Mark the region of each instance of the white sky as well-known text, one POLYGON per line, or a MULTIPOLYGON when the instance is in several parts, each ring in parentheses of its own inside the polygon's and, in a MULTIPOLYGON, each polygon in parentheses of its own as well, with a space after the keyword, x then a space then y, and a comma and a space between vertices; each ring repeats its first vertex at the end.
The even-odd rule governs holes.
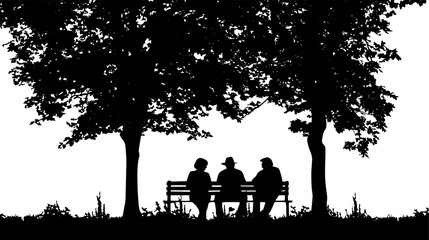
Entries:
MULTIPOLYGON (((414 209, 423 210, 429 206, 429 193, 427 185, 429 181, 429 159, 426 148, 429 134, 427 104, 429 100, 428 62, 429 50, 429 4, 422 7, 414 6, 398 11, 398 15, 390 19, 393 32, 384 38, 389 45, 398 49, 403 61, 386 63, 377 80, 399 96, 394 112, 387 122, 388 130, 380 135, 379 144, 370 148, 370 159, 362 158, 355 152, 350 152, 342 149, 346 134, 338 135, 329 123, 324 139, 327 150, 327 165, 326 170, 329 206, 344 214, 346 209, 350 212, 353 194, 356 193, 358 202, 373 217, 412 215, 414 209)), ((63 120, 46 123, 42 126, 28 125, 36 116, 34 109, 25 109, 23 103, 26 96, 31 96, 29 88, 14 86, 8 72, 11 67, 9 60, 13 55, 0 46, 0 214, 22 216, 41 213, 48 203, 58 202, 61 207, 67 206, 72 213, 80 216, 96 208, 96 196, 100 190, 108 213, 114 216, 122 215, 125 193, 125 148, 118 134, 102 135, 95 141, 83 141, 64 150, 57 149, 58 143, 71 132, 63 120)), ((237 163, 236 167, 242 170, 247 180, 251 180, 260 169, 260 159, 269 155, 280 169, 284 179, 290 181, 290 198, 299 210, 302 205, 311 207, 311 188, 310 181, 311 159, 305 138, 288 130, 289 122, 294 115, 285 115, 280 108, 266 104, 239 124, 215 114, 201 120, 201 126, 212 132, 214 138, 188 142, 185 135, 146 134, 142 139, 140 150, 139 179, 140 206, 154 211, 156 201, 162 203, 165 198, 166 180, 185 180, 195 161, 200 156, 210 161, 207 169, 213 180, 224 167, 220 164, 231 155, 237 163)), ((276 216, 284 215, 285 204, 277 203, 271 213, 276 216)), ((0 43, 5 43, 8 37, 3 30, 0 34, 0 43)), ((186 206, 196 215, 197 211, 191 203, 186 206)), ((214 207, 212 202, 207 216, 211 217, 214 207)))

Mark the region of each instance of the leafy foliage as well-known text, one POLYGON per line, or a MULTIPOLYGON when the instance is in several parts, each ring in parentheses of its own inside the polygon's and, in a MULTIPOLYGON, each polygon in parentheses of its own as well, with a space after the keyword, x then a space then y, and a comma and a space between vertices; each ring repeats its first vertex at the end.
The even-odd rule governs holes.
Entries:
POLYGON ((414 213, 414 217, 421 218, 425 218, 429 217, 429 209, 428 207, 424 210, 420 211, 416 209, 415 208, 413 215, 414 213))
POLYGON ((57 201, 55 204, 48 204, 42 214, 42 217, 46 219, 53 219, 70 218, 72 217, 69 212, 71 211, 66 207, 63 209, 61 209, 57 201))
POLYGON ((384 1, 254 1, 250 2, 212 1, 161 2, 157 1, 139 2, 135 1, 117 2, 90 1, 86 2, 58 1, 28 2, 24 3, 4 2, 1 6, 2 27, 9 27, 13 40, 7 44, 9 51, 17 53, 13 60, 16 65, 12 72, 16 84, 32 86, 34 95, 26 99, 25 107, 35 107, 40 117, 33 122, 37 124, 63 116, 67 109, 77 109, 80 115, 68 123, 73 130, 72 136, 65 139, 60 146, 71 145, 82 139, 93 139, 103 133, 120 132, 130 124, 140 126, 144 132, 148 130, 170 133, 186 132, 190 139, 210 136, 209 132, 199 129, 196 119, 206 115, 215 106, 224 116, 239 120, 267 101, 283 107, 288 111, 303 116, 291 122, 290 130, 309 135, 309 111, 317 104, 326 115, 327 120, 333 122, 337 132, 352 131, 356 138, 345 143, 344 148, 357 151, 363 156, 368 156, 368 146, 377 143, 379 134, 386 130, 385 118, 391 114, 397 96, 377 83, 375 75, 381 71, 381 63, 400 59, 397 51, 375 36, 390 32, 388 19, 396 14, 396 10, 415 3, 422 5, 426 0, 384 1), (244 109, 241 102, 254 99, 244 109))
POLYGON ((305 206, 302 206, 300 210, 298 212, 295 206, 291 206, 292 210, 291 209, 292 216, 298 218, 309 217, 311 213, 309 212, 310 208, 305 206))
POLYGON ((368 156, 368 146, 378 143, 378 135, 386 129, 386 117, 390 115, 394 107, 392 101, 397 99, 396 95, 377 83, 375 75, 381 72, 381 63, 393 60, 400 60, 397 50, 388 47, 386 43, 377 36, 390 32, 389 23, 389 17, 395 15, 396 9, 416 2, 421 5, 426 1, 407 1, 399 3, 392 1, 289 1, 285 2, 267 2, 265 5, 268 10, 265 23, 271 30, 272 48, 266 56, 264 64, 266 73, 270 76, 271 80, 265 86, 267 90, 258 96, 267 97, 268 101, 272 102, 301 117, 291 122, 290 128, 291 132, 302 132, 306 137, 309 133, 312 108, 316 108, 323 112, 327 120, 333 123, 337 132, 352 131, 356 138, 346 142, 343 148, 351 150, 356 150, 363 156, 368 156))
POLYGON ((196 120, 201 116, 207 116, 213 106, 225 116, 238 119, 241 109, 238 100, 250 98, 247 88, 257 88, 258 82, 252 80, 261 74, 249 66, 249 61, 256 58, 251 47, 243 47, 243 37, 249 33, 256 34, 263 30, 248 27, 247 19, 254 19, 259 3, 229 3, 221 4, 216 1, 195 2, 133 1, 116 2, 96 1, 45 1, 41 2, 3 2, 0 6, 1 25, 8 28, 13 38, 7 45, 8 50, 17 54, 12 60, 15 65, 11 72, 16 85, 29 85, 33 90, 34 95, 26 98, 25 107, 35 107, 40 118, 33 121, 36 125, 62 117, 68 109, 75 109, 79 115, 67 123, 72 129, 72 136, 65 138, 60 147, 72 145, 82 139, 94 139, 101 133, 120 132, 132 125, 134 129, 157 131, 168 134, 184 132, 189 134, 189 139, 211 136, 209 132, 199 129, 196 120))

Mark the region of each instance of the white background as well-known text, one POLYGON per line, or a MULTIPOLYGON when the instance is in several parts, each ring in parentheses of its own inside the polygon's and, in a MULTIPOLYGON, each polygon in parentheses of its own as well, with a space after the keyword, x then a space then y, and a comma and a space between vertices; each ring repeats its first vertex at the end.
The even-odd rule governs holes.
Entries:
MULTIPOLYGON (((429 159, 427 151, 429 131, 429 115, 427 105, 429 101, 429 60, 429 4, 420 8, 416 5, 399 11, 397 16, 390 19, 393 32, 383 37, 390 47, 397 48, 403 61, 395 61, 383 65, 383 73, 377 76, 378 81, 399 96, 394 112, 387 122, 388 130, 380 135, 379 144, 370 148, 370 158, 361 158, 357 152, 351 152, 341 149, 348 134, 337 134, 329 124, 323 140, 327 148, 327 163, 326 170, 329 206, 344 214, 346 208, 350 212, 354 192, 362 208, 375 217, 412 215, 414 209, 423 210, 429 206, 428 175, 429 159)), ((0 214, 22 216, 41 213, 48 203, 58 202, 61 207, 67 206, 73 214, 82 215, 96 208, 96 196, 100 191, 107 210, 113 217, 122 215, 125 192, 125 148, 119 136, 114 134, 100 136, 96 141, 83 141, 64 150, 57 149, 58 143, 71 132, 63 119, 38 126, 28 124, 36 117, 35 109, 25 109, 23 103, 25 97, 31 95, 30 89, 13 85, 11 76, 7 73, 11 69, 10 59, 13 55, 0 46, 0 214)), ((139 181, 140 206, 154 211, 156 201, 161 203, 165 198, 166 180, 185 180, 195 161, 200 156, 210 161, 207 169, 213 180, 224 167, 220 164, 231 155, 237 163, 236 167, 242 170, 247 180, 251 180, 260 169, 260 159, 267 156, 273 159, 275 166, 279 167, 284 179, 290 181, 290 197, 295 207, 311 206, 311 189, 310 180, 311 160, 305 138, 288 130, 289 122, 294 115, 285 115, 282 109, 271 105, 264 105, 240 124, 222 117, 215 113, 201 120, 201 126, 213 134, 214 138, 188 142, 185 135, 169 135, 147 133, 142 139, 140 150, 139 181)), ((284 204, 276 204, 271 215, 282 216, 285 210, 284 204)), ((9 37, 5 31, 0 31, 0 43, 8 42, 9 37)), ((192 204, 187 204, 192 213, 198 213, 192 204)), ((212 216, 213 206, 209 207, 208 217, 212 216)))

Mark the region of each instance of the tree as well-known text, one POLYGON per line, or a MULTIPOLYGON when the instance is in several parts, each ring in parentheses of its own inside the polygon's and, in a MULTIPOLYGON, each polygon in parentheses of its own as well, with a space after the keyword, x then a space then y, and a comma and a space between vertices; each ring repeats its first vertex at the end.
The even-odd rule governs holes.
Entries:
POLYGON ((356 150, 364 157, 368 157, 368 146, 378 142, 380 132, 386 130, 385 120, 395 107, 391 101, 398 97, 377 83, 375 74, 381 72, 381 63, 400 59, 396 49, 388 48, 385 42, 378 40, 375 36, 390 32, 388 18, 395 14, 395 10, 416 2, 421 5, 426 1, 404 1, 399 3, 394 1, 310 1, 267 2, 266 7, 270 10, 266 17, 265 25, 270 29, 274 39, 273 48, 269 52, 261 65, 270 79, 265 85, 265 92, 258 91, 257 96, 266 98, 265 102, 272 102, 299 116, 299 118, 291 122, 290 128, 291 132, 301 132, 306 137, 312 157, 312 190, 313 194, 312 211, 317 217, 327 215, 327 196, 325 176, 326 149, 322 141, 327 122, 332 122, 337 132, 352 131, 356 139, 345 142, 344 149, 356 150))
MULTIPOLYGON (((29 85, 34 93, 24 101, 26 108, 34 107, 40 117, 31 123, 36 124, 61 118, 68 109, 77 109, 79 114, 67 123, 72 130, 71 136, 66 137, 59 147, 71 146, 81 140, 94 139, 100 134, 119 133, 125 145, 126 153, 126 196, 123 216, 127 219, 136 219, 141 216, 138 202, 137 173, 141 135, 148 131, 168 133, 187 133, 190 139, 211 136, 209 132, 200 129, 196 121, 201 117, 206 116, 213 106, 225 116, 238 120, 242 111, 239 100, 248 100, 251 96, 248 89, 258 89, 258 81, 253 80, 260 74, 247 64, 258 57, 250 53, 251 49, 241 46, 243 39, 252 27, 247 27, 246 21, 256 15, 260 2, 250 2, 241 4, 215 1, 198 2, 158 1, 66 1, 12 2, 1 2, 0 9, 1 27, 9 28, 13 40, 7 44, 8 50, 17 54, 11 61, 16 65, 11 71, 15 85, 29 85)), ((254 26, 252 33, 265 29, 254 26)))

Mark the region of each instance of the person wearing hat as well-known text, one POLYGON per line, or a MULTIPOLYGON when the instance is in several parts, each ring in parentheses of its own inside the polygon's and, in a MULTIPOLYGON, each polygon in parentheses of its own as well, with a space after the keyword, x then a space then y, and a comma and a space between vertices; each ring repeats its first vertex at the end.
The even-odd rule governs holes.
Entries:
POLYGON ((236 213, 236 216, 239 217, 245 216, 246 212, 246 208, 247 196, 241 192, 241 184, 244 184, 246 181, 243 174, 240 170, 235 168, 236 163, 232 157, 228 157, 223 164, 226 168, 219 173, 217 180, 218 183, 221 184, 221 191, 216 195, 215 200, 216 213, 217 217, 222 218, 223 216, 222 206, 223 202, 230 201, 239 201, 239 206, 236 213))
POLYGON ((258 173, 252 181, 255 187, 256 191, 253 197, 253 213, 255 217, 268 217, 271 210, 278 196, 281 191, 282 185, 282 177, 279 169, 273 166, 273 161, 267 157, 260 160, 262 163, 262 170, 258 172, 258 173), (260 202, 265 202, 264 209, 260 213, 260 202))
POLYGON ((194 165, 195 171, 191 171, 188 176, 187 183, 188 188, 189 186, 190 192, 190 201, 194 203, 197 206, 199 213, 198 219, 206 220, 206 214, 208 206, 211 196, 209 190, 211 187, 211 179, 209 174, 205 170, 208 164, 207 160, 202 158, 198 158, 194 165))

